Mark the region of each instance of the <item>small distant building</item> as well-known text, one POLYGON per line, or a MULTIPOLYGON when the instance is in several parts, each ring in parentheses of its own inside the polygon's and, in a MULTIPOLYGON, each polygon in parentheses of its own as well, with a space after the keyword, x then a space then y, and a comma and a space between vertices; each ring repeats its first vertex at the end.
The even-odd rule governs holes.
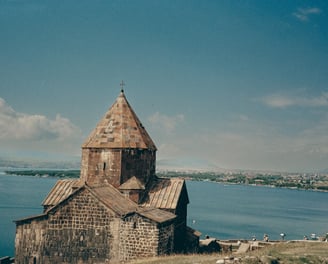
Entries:
POLYGON ((202 253, 209 253, 220 252, 221 248, 220 244, 218 242, 215 238, 207 238, 199 241, 199 252, 202 253))
POLYGON ((20 264, 75 263, 107 263, 131 260, 136 258, 170 254, 176 252, 196 252, 199 240, 199 233, 186 226, 188 195, 185 180, 176 178, 172 179, 160 178, 155 175, 156 147, 149 135, 129 104, 122 90, 115 102, 100 121, 83 144, 82 149, 81 172, 80 179, 70 179, 58 180, 43 202, 44 211, 42 214, 22 219, 16 221, 15 263, 20 264))

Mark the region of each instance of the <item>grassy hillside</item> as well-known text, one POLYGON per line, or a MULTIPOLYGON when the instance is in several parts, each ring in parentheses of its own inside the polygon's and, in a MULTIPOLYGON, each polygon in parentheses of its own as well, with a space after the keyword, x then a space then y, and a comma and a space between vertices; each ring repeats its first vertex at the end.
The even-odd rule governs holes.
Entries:
MULTIPOLYGON (((281 243, 238 255, 239 254, 233 253, 234 257, 240 260, 233 263, 246 263, 250 264, 261 263, 266 263, 270 264, 279 263, 294 263, 298 264, 305 263, 328 263, 328 242, 291 242, 287 243, 281 243)), ((222 259, 229 255, 214 254, 209 255, 179 255, 146 259, 138 260, 129 263, 140 264, 192 264, 215 264, 217 260, 222 259)))

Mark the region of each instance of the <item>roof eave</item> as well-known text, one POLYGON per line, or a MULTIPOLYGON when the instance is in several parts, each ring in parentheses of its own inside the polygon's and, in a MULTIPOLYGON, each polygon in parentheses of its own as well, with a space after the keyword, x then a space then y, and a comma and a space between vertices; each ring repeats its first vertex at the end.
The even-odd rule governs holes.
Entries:
POLYGON ((34 220, 45 218, 49 215, 47 213, 43 213, 43 214, 36 215, 20 219, 12 221, 16 223, 16 225, 17 225, 33 221, 34 220))

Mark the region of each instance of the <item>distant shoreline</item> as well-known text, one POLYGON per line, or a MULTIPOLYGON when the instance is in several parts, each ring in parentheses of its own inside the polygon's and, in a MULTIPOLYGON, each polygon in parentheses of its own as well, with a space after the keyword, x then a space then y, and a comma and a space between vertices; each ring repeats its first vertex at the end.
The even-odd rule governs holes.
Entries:
POLYGON ((6 170, 5 173, 9 175, 22 176, 45 177, 49 177, 64 178, 79 178, 80 174, 80 170, 54 170, 38 169, 36 170, 6 170))
MULTIPOLYGON (((246 175, 238 174, 234 175, 228 174, 202 173, 170 172, 158 172, 156 176, 170 178, 181 177, 187 180, 198 181, 204 181, 229 185, 236 185, 255 186, 273 188, 281 188, 293 190, 299 190, 319 192, 328 192, 328 178, 324 181, 320 178, 321 185, 307 184, 307 182, 312 183, 306 179, 305 184, 300 184, 301 179, 290 178, 286 177, 284 178, 279 175, 258 175, 255 177, 247 177, 246 175)), ((16 170, 5 170, 4 172, 9 175, 24 176, 40 177, 47 178, 45 177, 64 178, 80 178, 80 170, 76 169, 23 169, 19 170, 15 169, 16 170)))
POLYGON ((274 188, 278 188, 292 190, 306 191, 319 192, 324 192, 324 193, 328 192, 328 190, 314 189, 309 189, 293 187, 289 187, 279 186, 269 185, 253 184, 235 183, 220 182, 207 180, 194 180, 197 181, 201 181, 215 183, 227 185, 233 185, 250 186, 259 187, 274 188))

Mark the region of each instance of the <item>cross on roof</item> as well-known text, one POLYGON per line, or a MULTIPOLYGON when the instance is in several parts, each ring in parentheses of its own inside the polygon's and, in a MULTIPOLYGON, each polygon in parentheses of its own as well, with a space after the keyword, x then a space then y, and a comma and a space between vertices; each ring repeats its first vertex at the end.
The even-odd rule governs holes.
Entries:
POLYGON ((124 81, 122 80, 120 84, 121 88, 121 92, 124 92, 124 89, 123 89, 125 85, 124 81))

